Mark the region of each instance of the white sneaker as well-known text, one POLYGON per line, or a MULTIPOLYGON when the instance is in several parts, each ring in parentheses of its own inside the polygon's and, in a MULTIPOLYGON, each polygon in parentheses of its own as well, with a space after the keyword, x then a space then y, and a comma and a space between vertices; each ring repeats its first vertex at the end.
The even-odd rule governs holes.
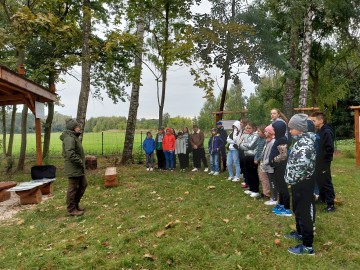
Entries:
POLYGON ((232 181, 233 177, 229 176, 227 179, 227 180, 232 181))
POLYGON ((199 171, 197 170, 199 169, 195 168, 191 171, 194 172, 199 171))
POLYGON ((255 198, 259 197, 260 195, 260 194, 256 192, 252 192, 250 195, 250 197, 255 198))
POLYGON ((236 178, 232 179, 232 182, 239 182, 241 180, 239 178, 235 177, 236 178))
POLYGON ((204 172, 208 172, 209 170, 210 169, 206 168, 205 167, 204 172))
POLYGON ((207 174, 211 175, 215 173, 214 171, 211 171, 207 174))
POLYGON ((244 193, 248 195, 252 194, 253 193, 249 190, 245 190, 244 193))
POLYGON ((269 206, 274 205, 276 205, 278 202, 272 199, 269 200, 264 202, 264 204, 269 206))
POLYGON ((151 168, 150 167, 150 171, 153 171, 155 169, 151 168))
POLYGON ((219 175, 219 172, 214 172, 213 175, 215 176, 219 175))
POLYGON ((149 171, 150 169, 151 168, 146 168, 146 171, 149 171))

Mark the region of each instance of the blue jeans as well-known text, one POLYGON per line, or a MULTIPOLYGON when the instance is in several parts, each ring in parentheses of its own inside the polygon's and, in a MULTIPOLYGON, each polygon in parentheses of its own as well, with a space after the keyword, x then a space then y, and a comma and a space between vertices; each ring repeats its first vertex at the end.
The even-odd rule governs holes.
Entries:
POLYGON ((213 153, 215 154, 210 154, 210 167, 211 171, 215 172, 219 172, 220 171, 219 162, 219 153, 213 153))
POLYGON ((174 151, 164 151, 166 150, 163 151, 165 156, 166 162, 166 169, 174 169, 174 151))
POLYGON ((232 149, 228 151, 227 160, 227 167, 229 172, 229 176, 232 177, 234 176, 233 171, 233 163, 234 163, 236 171, 236 178, 240 178, 240 172, 241 174, 240 166, 239 155, 239 151, 235 149, 232 149))

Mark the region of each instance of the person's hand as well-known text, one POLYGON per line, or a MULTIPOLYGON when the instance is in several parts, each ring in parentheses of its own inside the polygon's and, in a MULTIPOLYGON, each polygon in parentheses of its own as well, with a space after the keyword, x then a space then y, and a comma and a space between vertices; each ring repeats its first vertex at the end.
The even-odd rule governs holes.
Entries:
POLYGON ((254 164, 259 164, 257 163, 259 162, 254 160, 254 164))
POLYGON ((233 144, 234 149, 238 150, 239 148, 237 144, 233 144))
POLYGON ((198 148, 195 144, 193 147, 193 149, 197 149, 198 148))

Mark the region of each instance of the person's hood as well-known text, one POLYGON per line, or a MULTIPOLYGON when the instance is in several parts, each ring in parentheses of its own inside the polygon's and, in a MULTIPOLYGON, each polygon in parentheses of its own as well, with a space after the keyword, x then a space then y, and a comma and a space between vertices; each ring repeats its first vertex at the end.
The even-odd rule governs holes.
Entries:
POLYGON ((301 134, 300 134, 296 136, 291 137, 296 141, 300 139, 301 138, 308 138, 312 140, 314 143, 316 139, 316 134, 312 132, 306 132, 301 134))
POLYGON ((240 121, 236 121, 233 123, 233 127, 234 125, 238 130, 239 132, 241 128, 240 127, 240 121))
POLYGON ((274 127, 275 134, 275 138, 278 139, 283 137, 286 136, 287 128, 286 123, 283 121, 276 121, 272 123, 273 129, 274 127))
POLYGON ((173 130, 170 128, 166 128, 166 132, 169 131, 171 135, 172 133, 173 135, 173 130))
POLYGON ((60 140, 62 141, 64 140, 66 136, 76 136, 76 132, 72 130, 65 130, 60 136, 60 140))

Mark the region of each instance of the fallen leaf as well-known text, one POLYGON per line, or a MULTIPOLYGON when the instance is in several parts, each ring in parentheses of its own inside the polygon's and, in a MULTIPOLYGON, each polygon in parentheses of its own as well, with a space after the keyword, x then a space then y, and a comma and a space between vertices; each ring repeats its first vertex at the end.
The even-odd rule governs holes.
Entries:
POLYGON ((165 231, 163 230, 159 231, 156 233, 157 238, 158 237, 159 238, 165 235, 165 231))
POLYGON ((171 221, 167 224, 165 226, 166 229, 173 228, 176 224, 180 223, 180 220, 175 220, 177 221, 171 221))
POLYGON ((106 247, 109 246, 109 242, 104 242, 103 241, 102 246, 106 247))
POLYGON ((276 246, 281 246, 281 243, 280 239, 276 239, 275 238, 274 243, 276 246))
POLYGON ((250 220, 251 219, 252 219, 251 215, 249 213, 246 217, 246 219, 250 220))
POLYGON ((229 221, 229 219, 223 219, 224 224, 225 223, 228 223, 229 221))
POLYGON ((17 223, 17 225, 21 225, 25 223, 26 222, 22 219, 20 219, 17 223))
POLYGON ((187 191, 183 193, 186 195, 189 195, 189 191, 187 191))
POLYGON ((182 197, 178 197, 177 200, 179 201, 183 201, 184 199, 182 197))
POLYGON ((143 257, 149 260, 154 261, 155 257, 154 255, 147 253, 146 254, 145 253, 143 257))
POLYGON ((214 189, 217 187, 215 186, 209 186, 208 185, 207 190, 214 189))
POLYGON ((169 259, 169 260, 166 261, 167 265, 170 265, 168 266, 172 265, 173 261, 169 259))

